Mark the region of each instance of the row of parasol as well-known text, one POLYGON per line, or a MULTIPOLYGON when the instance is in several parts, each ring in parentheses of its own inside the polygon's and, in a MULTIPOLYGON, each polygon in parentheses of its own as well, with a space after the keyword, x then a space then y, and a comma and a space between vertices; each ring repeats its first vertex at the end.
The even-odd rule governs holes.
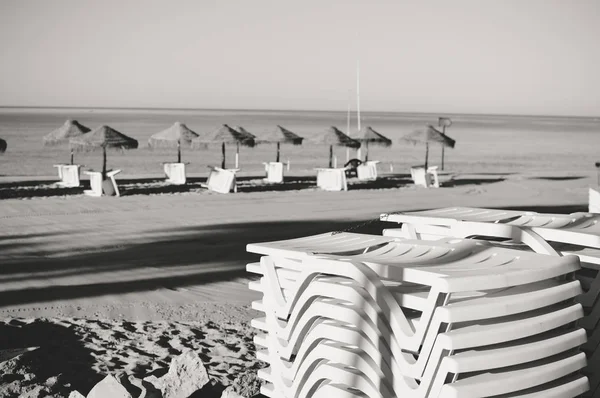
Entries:
MULTIPOLYGON (((183 123, 177 122, 170 127, 151 136, 147 144, 152 148, 177 148, 177 162, 181 163, 181 147, 185 145, 195 149, 206 148, 211 144, 221 144, 222 156, 222 168, 225 168, 225 152, 226 144, 235 144, 237 154, 241 145, 251 147, 256 145, 269 143, 276 144, 277 150, 276 161, 280 161, 280 148, 281 144, 301 145, 305 139, 279 125, 274 129, 259 136, 250 133, 242 127, 224 124, 219 128, 208 134, 200 135, 193 131, 183 123)), ((92 130, 75 120, 67 120, 65 124, 44 137, 44 143, 48 146, 60 145, 68 142, 71 149, 71 164, 73 163, 74 151, 86 151, 102 149, 103 154, 103 175, 106 175, 106 149, 133 149, 138 148, 138 141, 119 132, 108 126, 104 125, 92 130)), ((333 155, 333 146, 339 146, 358 149, 364 144, 366 149, 366 160, 368 160, 368 145, 391 146, 393 141, 367 126, 361 129, 357 138, 352 138, 332 125, 308 141, 316 144, 329 146, 329 167, 332 167, 333 155)), ((415 143, 424 143, 426 147, 425 163, 427 166, 429 146, 432 143, 453 148, 455 141, 432 126, 428 124, 425 129, 419 129, 403 137, 400 141, 415 143)))

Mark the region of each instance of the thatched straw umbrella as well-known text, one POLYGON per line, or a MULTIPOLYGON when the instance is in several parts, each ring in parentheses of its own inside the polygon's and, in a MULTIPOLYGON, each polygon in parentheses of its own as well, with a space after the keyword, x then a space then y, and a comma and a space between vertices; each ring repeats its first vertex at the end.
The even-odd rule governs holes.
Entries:
POLYGON ((242 133, 225 124, 216 130, 208 134, 202 135, 192 140, 192 148, 198 148, 205 147, 210 144, 221 143, 222 159, 221 168, 225 169, 226 155, 225 144, 235 144, 239 147, 240 144, 246 146, 253 147, 255 143, 254 139, 242 133))
POLYGON ((299 136, 296 134, 279 125, 277 125, 275 129, 269 131, 257 138, 256 143, 276 143, 277 147, 276 162, 280 162, 280 145, 283 144, 297 145, 301 145, 304 138, 299 136))
POLYGON ((0 140, 0 154, 4 153, 6 151, 7 147, 7 142, 5 140, 1 139, 0 140))
MULTIPOLYGON (((83 125, 76 120, 69 119, 61 126, 43 137, 44 145, 47 146, 55 146, 64 144, 68 144, 70 139, 73 138, 78 137, 91 131, 91 129, 83 125)), ((71 148, 71 157, 70 164, 73 164, 74 158, 73 150, 71 148)))
POLYGON ((70 139, 70 147, 82 151, 90 151, 102 149, 103 155, 102 180, 106 179, 106 149, 133 149, 138 148, 138 141, 119 132, 108 126, 104 125, 88 133, 81 136, 70 139))
POLYGON ((366 150, 365 157, 365 161, 368 161, 368 153, 369 145, 374 145, 379 146, 388 147, 392 145, 392 141, 386 137, 375 131, 369 126, 364 126, 358 133, 357 137, 354 138, 360 142, 365 144, 366 150))
POLYGON ((189 146, 194 138, 198 138, 198 135, 184 124, 179 122, 176 122, 170 127, 151 136, 148 141, 148 145, 152 148, 159 148, 163 147, 170 148, 177 147, 178 154, 177 163, 181 163, 181 144, 183 143, 189 146))
POLYGON ((332 168, 333 162, 333 146, 342 146, 352 148, 359 148, 361 143, 353 139, 335 127, 331 126, 312 138, 310 141, 317 144, 325 145, 329 145, 329 168, 332 168))
POLYGON ((425 168, 428 169, 428 157, 429 145, 430 143, 442 145, 443 147, 447 147, 454 148, 456 141, 438 131, 432 125, 427 125, 425 129, 420 129, 413 132, 401 138, 401 141, 413 143, 414 144, 419 143, 423 143, 426 145, 425 160, 425 168))
MULTIPOLYGON (((451 119, 446 117, 439 117, 438 120, 438 127, 442 127, 442 134, 445 135, 446 127, 451 127, 452 123, 451 119)), ((442 146, 442 150, 441 169, 444 170, 444 146, 442 146)))

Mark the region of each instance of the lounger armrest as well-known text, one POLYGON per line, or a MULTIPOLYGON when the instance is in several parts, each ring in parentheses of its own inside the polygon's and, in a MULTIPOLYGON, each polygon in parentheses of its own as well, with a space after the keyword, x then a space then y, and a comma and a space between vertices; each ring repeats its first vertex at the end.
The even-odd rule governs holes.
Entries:
POLYGON ((106 173, 108 177, 111 177, 116 175, 122 172, 122 170, 118 169, 116 170, 107 171, 107 173, 106 173))

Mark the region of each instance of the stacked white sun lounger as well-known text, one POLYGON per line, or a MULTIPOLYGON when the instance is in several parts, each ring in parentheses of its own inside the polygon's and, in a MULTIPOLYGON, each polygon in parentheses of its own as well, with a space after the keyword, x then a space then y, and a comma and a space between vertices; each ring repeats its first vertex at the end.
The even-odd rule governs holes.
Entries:
POLYGON ((377 180, 378 174, 377 169, 377 165, 381 161, 367 161, 357 167, 357 178, 362 181, 372 181, 377 180))
POLYGON ((584 371, 590 382, 590 390, 585 396, 600 397, 600 292, 600 214, 583 213, 563 214, 548 214, 531 212, 457 207, 418 212, 381 215, 382 220, 402 223, 402 228, 383 231, 385 236, 408 237, 432 240, 450 236, 459 237, 476 237, 495 240, 503 246, 533 251, 557 257, 561 256, 574 255, 580 259, 582 268, 576 275, 585 292, 576 299, 584 308, 585 316, 578 324, 588 331, 588 342, 582 347, 588 356, 589 365, 584 371))
POLYGON ((268 183, 283 183, 283 163, 279 162, 263 162, 267 176, 264 181, 268 183))
POLYGON ((186 185, 186 174, 185 167, 186 163, 182 163, 164 162, 163 165, 163 169, 166 176, 166 181, 171 184, 176 185, 186 185))
POLYGON ((200 184, 204 187, 211 191, 224 194, 231 192, 237 192, 236 173, 241 169, 224 169, 217 167, 209 166, 210 172, 206 184, 200 184))
POLYGON ((411 177, 415 185, 422 186, 427 188, 431 187, 438 188, 440 187, 439 179, 437 171, 438 167, 434 166, 428 167, 427 169, 423 166, 412 166, 411 169, 411 177))
POLYGON ((581 267, 576 256, 551 256, 496 246, 484 241, 448 238, 431 241, 348 233, 328 233, 299 239, 248 245, 247 251, 262 255, 260 262, 249 264, 246 269, 260 277, 249 285, 263 296, 252 305, 264 315, 251 323, 260 331, 255 338, 258 358, 270 364, 257 374, 264 382, 261 392, 272 398, 337 397, 473 397, 496 396, 541 397, 575 397, 588 390, 588 379, 579 372, 586 366, 586 355, 579 349, 586 341, 586 332, 575 324, 583 315, 583 306, 573 300, 582 292, 580 282, 571 277, 581 267))
POLYGON ((348 189, 347 181, 345 173, 346 168, 317 168, 317 187, 323 190, 328 191, 347 191, 348 189))
POLYGON ((90 181, 90 190, 84 190, 84 194, 90 196, 95 197, 99 197, 104 195, 111 196, 120 196, 120 192, 116 181, 115 176, 121 172, 121 170, 111 170, 106 173, 107 180, 103 181, 101 172, 91 171, 84 171, 84 173, 89 175, 90 181))
POLYGON ((53 166, 57 168, 60 180, 57 184, 63 187, 80 187, 80 171, 81 165, 67 164, 57 164, 53 166))

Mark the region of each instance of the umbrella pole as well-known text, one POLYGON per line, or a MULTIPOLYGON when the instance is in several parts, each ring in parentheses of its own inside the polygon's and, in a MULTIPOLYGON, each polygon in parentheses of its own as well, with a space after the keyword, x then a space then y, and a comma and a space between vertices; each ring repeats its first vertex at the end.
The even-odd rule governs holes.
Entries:
POLYGON ((329 168, 332 168, 333 152, 333 145, 330 145, 329 152, 329 168))
MULTIPOLYGON (((446 146, 442 145, 442 153, 441 166, 441 170, 444 170, 444 153, 445 147, 446 146)), ((442 135, 446 136, 445 135, 445 130, 446 126, 445 125, 443 126, 442 135)))
POLYGON ((277 151, 276 162, 280 162, 280 142, 277 142, 277 151))
POLYGON ((427 171, 428 165, 428 157, 429 147, 428 143, 426 143, 426 147, 425 162, 425 168, 427 171))
POLYGON ((239 166, 239 142, 237 142, 236 145, 235 165, 236 170, 239 166))
POLYGON ((222 146, 222 159, 221 168, 224 169, 225 169, 226 154, 225 149, 225 144, 223 141, 222 146))
POLYGON ((70 153, 71 161, 70 159, 70 164, 73 165, 74 163, 74 152, 72 148, 71 147, 70 153))
POLYGON ((366 147, 365 162, 369 161, 368 160, 368 149, 369 151, 368 141, 366 141, 365 146, 366 144, 366 147))
POLYGON ((177 144, 178 154, 178 158, 177 163, 181 163, 181 149, 180 142, 178 139, 177 144))
POLYGON ((106 152, 106 148, 104 145, 103 148, 103 163, 102 174, 102 178, 103 182, 106 178, 107 169, 106 171, 107 162, 106 152))

